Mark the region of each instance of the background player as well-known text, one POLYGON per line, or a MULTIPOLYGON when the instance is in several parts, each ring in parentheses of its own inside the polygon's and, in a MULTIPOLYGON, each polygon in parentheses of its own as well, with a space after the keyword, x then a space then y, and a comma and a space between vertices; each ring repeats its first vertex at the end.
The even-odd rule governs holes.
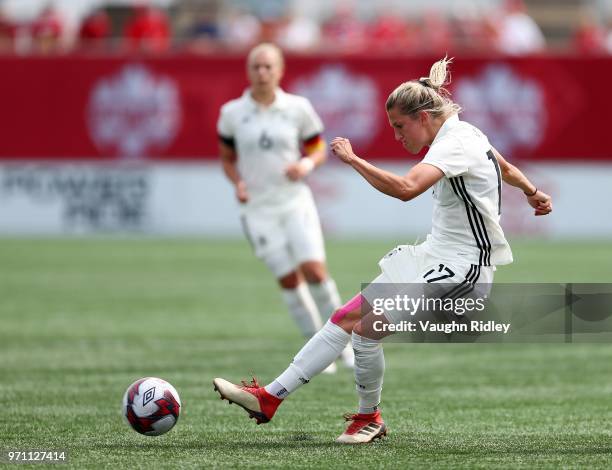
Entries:
MULTIPOLYGON (((378 168, 355 155, 347 138, 335 138, 332 143, 332 151, 344 162, 350 165, 378 190, 393 197, 409 201, 433 186, 434 207, 431 233, 421 245, 396 247, 380 261, 381 273, 372 283, 415 283, 442 282, 452 285, 453 295, 464 296, 478 284, 491 284, 495 266, 512 263, 512 254, 499 223, 501 207, 501 179, 524 192, 536 215, 547 215, 552 209, 551 198, 539 190, 515 167, 507 162, 490 145, 487 138, 475 127, 458 119, 460 107, 451 101, 445 89, 448 60, 444 59, 432 65, 429 77, 403 83, 392 92, 386 103, 387 114, 396 138, 410 153, 418 154, 424 146, 430 146, 426 156, 403 177, 378 168), (427 277, 440 267, 444 267, 445 276, 427 277)), ((288 368, 275 381, 263 388, 256 383, 240 387, 218 377, 213 383, 221 396, 245 408, 259 423, 269 421, 284 398, 323 370, 352 338, 355 355, 355 375, 359 400, 359 413, 345 417, 352 422, 337 441, 348 444, 369 442, 386 434, 386 427, 379 410, 384 370, 384 357, 380 340, 386 333, 374 333, 370 327, 374 316, 365 292, 357 295, 335 313, 322 329, 300 350, 288 368)), ((396 323, 406 318, 396 312, 385 312, 384 317, 375 317, 387 323, 396 323)))
MULTIPOLYGON (((341 305, 335 281, 329 276, 326 266, 324 244, 318 215, 310 189, 302 179, 326 160, 326 146, 321 136, 323 129, 322 122, 306 98, 284 92, 279 86, 284 70, 284 62, 281 50, 273 44, 263 43, 252 49, 247 57, 247 74, 251 85, 240 98, 231 101, 222 106, 218 126, 221 158, 225 174, 234 185, 236 197, 241 204, 241 220, 244 231, 257 257, 263 260, 278 280, 282 290, 283 299, 303 335, 309 338, 322 327, 321 314, 327 317, 341 305), (300 143, 305 155, 301 154, 300 143)), ((341 354, 345 364, 353 367, 353 350, 348 346, 341 354)), ((333 362, 326 371, 336 371, 333 362)))

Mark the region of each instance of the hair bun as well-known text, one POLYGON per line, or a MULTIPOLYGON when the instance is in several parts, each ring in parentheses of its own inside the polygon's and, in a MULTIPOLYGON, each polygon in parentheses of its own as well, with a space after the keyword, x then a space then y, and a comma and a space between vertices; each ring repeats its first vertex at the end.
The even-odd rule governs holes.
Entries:
POLYGON ((430 70, 429 77, 424 80, 428 81, 429 85, 437 91, 445 85, 450 83, 450 75, 448 71, 448 67, 452 62, 452 58, 445 57, 438 61, 433 64, 430 70))

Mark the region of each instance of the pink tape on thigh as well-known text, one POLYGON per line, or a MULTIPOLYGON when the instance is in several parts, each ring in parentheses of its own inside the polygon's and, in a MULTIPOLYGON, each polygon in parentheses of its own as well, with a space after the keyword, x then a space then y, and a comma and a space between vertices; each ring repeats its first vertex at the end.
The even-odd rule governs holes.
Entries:
POLYGON ((336 311, 332 316, 330 320, 332 323, 337 324, 350 312, 360 308, 363 301, 362 293, 359 293, 350 300, 336 311))

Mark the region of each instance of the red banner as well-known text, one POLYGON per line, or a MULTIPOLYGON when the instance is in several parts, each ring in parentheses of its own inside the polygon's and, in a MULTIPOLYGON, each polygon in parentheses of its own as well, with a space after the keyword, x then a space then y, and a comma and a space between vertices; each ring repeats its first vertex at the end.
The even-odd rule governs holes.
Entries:
MULTIPOLYGON (((240 95, 247 86, 243 58, 186 56, 160 58, 106 57, 0 58, 0 127, 2 135, 0 159, 156 159, 176 161, 217 158, 216 123, 220 106, 225 102, 240 95)), ((612 159, 612 150, 607 140, 609 111, 612 107, 612 98, 605 90, 605 84, 612 83, 612 58, 551 57, 510 59, 457 57, 452 67, 453 81, 450 88, 454 100, 464 107, 462 118, 480 127, 495 146, 509 157, 534 160, 612 159)), ((384 106, 388 94, 401 82, 426 75, 436 58, 374 58, 365 57, 288 57, 283 87, 288 91, 308 96, 323 119, 328 139, 338 135, 351 138, 357 153, 367 158, 407 158, 387 122, 384 106)))

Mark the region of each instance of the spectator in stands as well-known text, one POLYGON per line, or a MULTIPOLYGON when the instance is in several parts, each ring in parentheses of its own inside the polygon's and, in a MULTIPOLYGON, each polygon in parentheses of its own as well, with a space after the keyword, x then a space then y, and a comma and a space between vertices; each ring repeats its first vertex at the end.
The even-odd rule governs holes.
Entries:
POLYGON ((543 34, 536 22, 529 15, 526 10, 523 0, 506 0, 498 23, 497 46, 498 50, 504 53, 512 55, 522 55, 540 52, 545 48, 545 39, 543 34))
POLYGON ((454 43, 457 48, 463 51, 478 52, 489 52, 496 50, 497 28, 495 23, 492 19, 489 11, 468 0, 457 0, 453 5, 452 15, 453 37, 454 43))
POLYGON ((34 49, 36 52, 45 54, 59 51, 62 47, 62 36, 64 32, 64 22, 60 15, 55 9, 51 3, 42 10, 38 18, 30 25, 30 30, 33 41, 34 49))
POLYGON ((126 40, 126 44, 130 50, 138 50, 155 53, 159 53, 167 51, 170 45, 170 26, 168 18, 165 12, 152 6, 147 3, 143 3, 136 7, 134 14, 128 21, 124 30, 124 36, 126 40))
POLYGON ((217 49, 221 40, 221 30, 217 16, 217 11, 210 7, 206 7, 198 11, 193 22, 187 31, 190 42, 189 48, 195 52, 206 53, 217 49))
POLYGON ((319 45, 321 38, 321 29, 319 25, 313 18, 306 16, 295 10, 289 15, 285 19, 279 26, 277 33, 275 42, 283 49, 292 52, 305 52, 314 51, 319 45))
POLYGON ((278 0, 252 0, 251 5, 254 13, 259 20, 261 27, 259 42, 274 42, 277 38, 289 12, 292 4, 296 1, 278 0))
POLYGON ((441 11, 433 9, 429 9, 425 12, 420 24, 421 24, 419 36, 421 42, 419 48, 421 51, 430 53, 436 55, 442 55, 450 52, 453 46, 453 34, 449 23, 445 15, 441 11))
POLYGON ((243 50, 251 48, 255 43, 259 42, 262 30, 260 21, 251 13, 243 9, 233 8, 229 8, 224 13, 221 18, 220 28, 221 38, 227 48, 237 50, 243 50))
POLYGON ((606 35, 605 33, 604 44, 605 50, 610 54, 612 54, 612 18, 608 19, 608 27, 606 35))
POLYGON ((354 5, 348 0, 338 2, 333 16, 323 26, 323 47, 325 51, 340 52, 359 52, 364 50, 366 46, 367 33, 365 25, 356 15, 354 5))
POLYGON ((2 10, 0 10, 0 52, 12 52, 14 49, 14 40, 15 28, 11 21, 7 18, 2 10))
POLYGON ((111 32, 111 22, 108 14, 105 9, 100 9, 94 11, 83 20, 78 33, 79 47, 89 50, 101 50, 108 49, 111 32))
POLYGON ((198 15, 192 26, 190 33, 191 36, 197 38, 202 38, 214 40, 218 39, 220 34, 219 27, 215 13, 212 11, 206 10, 202 10, 198 15))
POLYGON ((573 50, 581 54, 596 54, 605 52, 605 32, 596 17, 593 11, 585 8, 581 12, 577 27, 573 33, 571 40, 573 50))
POLYGON ((402 53, 415 52, 418 40, 416 28, 409 24, 408 20, 398 15, 388 9, 383 9, 380 13, 370 25, 368 34, 369 40, 368 46, 378 51, 395 51, 400 50, 402 53))

